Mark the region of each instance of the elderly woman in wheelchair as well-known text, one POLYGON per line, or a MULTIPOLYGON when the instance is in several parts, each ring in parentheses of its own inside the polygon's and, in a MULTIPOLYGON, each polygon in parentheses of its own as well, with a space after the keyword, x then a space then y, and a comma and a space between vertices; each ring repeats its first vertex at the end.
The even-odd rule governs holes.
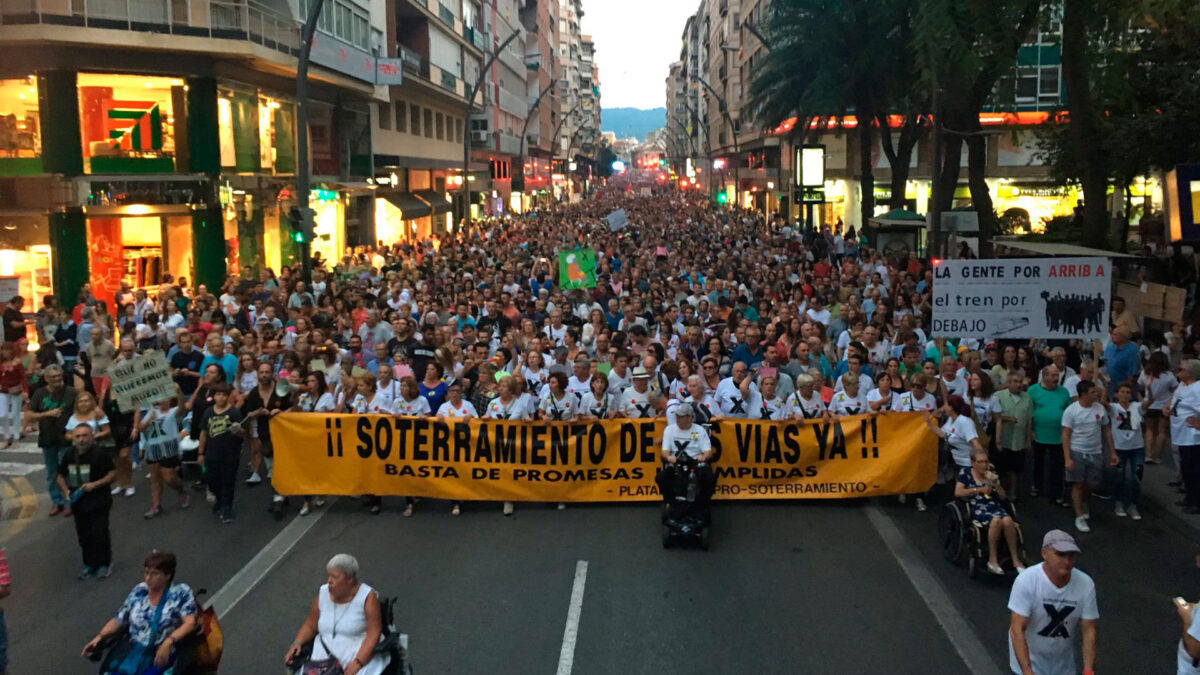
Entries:
POLYGON ((998 550, 1001 536, 1005 538, 1014 570, 1019 573, 1025 569, 1021 561, 1018 526, 1007 507, 1007 497, 989 461, 987 450, 977 447, 970 452, 971 466, 960 471, 955 486, 954 496, 964 501, 970 509, 970 518, 987 532, 988 552, 987 570, 995 574, 1005 574, 999 563, 998 550))

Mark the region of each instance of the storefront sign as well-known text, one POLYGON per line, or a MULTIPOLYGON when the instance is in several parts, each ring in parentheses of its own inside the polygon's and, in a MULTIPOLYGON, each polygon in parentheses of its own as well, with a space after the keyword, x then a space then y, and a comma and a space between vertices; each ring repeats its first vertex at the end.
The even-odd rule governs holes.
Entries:
POLYGON ((386 58, 380 57, 376 59, 375 84, 382 85, 399 86, 403 84, 403 71, 401 58, 386 58))
MULTIPOLYGON (((665 420, 611 420, 587 423, 450 420, 372 415, 331 415, 286 412, 271 419, 271 435, 275 443, 274 488, 282 494, 398 495, 460 500, 482 500, 604 502, 652 501, 660 498, 653 478, 659 469, 665 420)), ((857 416, 828 421, 789 421, 723 420, 712 423, 713 470, 718 476, 716 499, 851 498, 922 492, 934 484, 938 443, 918 413, 891 413, 877 417, 857 416)))
POLYGON ((1039 258, 1033 259, 935 260, 933 294, 933 335, 938 337, 981 338, 1096 339, 1107 335, 1112 278, 1112 262, 1104 258, 1039 258))
POLYGON ((124 412, 131 412, 143 406, 161 401, 175 395, 175 383, 171 376, 164 354, 158 351, 150 351, 137 358, 118 362, 110 370, 111 386, 119 407, 124 412))

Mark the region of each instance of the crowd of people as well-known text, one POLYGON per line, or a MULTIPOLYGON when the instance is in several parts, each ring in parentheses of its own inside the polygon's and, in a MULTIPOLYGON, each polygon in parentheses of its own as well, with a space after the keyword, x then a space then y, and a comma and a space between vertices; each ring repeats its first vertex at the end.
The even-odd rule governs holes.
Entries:
MULTIPOLYGON (((106 517, 113 498, 136 496, 135 466, 146 465, 150 475, 148 520, 168 512, 163 492, 177 493, 179 509, 191 501, 178 469, 194 454, 205 467, 205 494, 218 518, 234 522, 237 487, 269 483, 272 467, 271 416, 286 411, 558 420, 663 417, 673 424, 680 405, 702 426, 714 417, 794 419, 920 411, 943 442, 943 477, 992 533, 989 569, 998 569, 999 541, 1005 538, 1016 563, 1011 523, 995 499, 1043 498, 1073 510, 1077 531, 1090 530, 1093 489, 1111 498, 1114 515, 1140 520, 1142 464, 1172 462, 1186 512, 1200 512, 1200 323, 1155 332, 1140 326, 1118 297, 1113 301, 1103 342, 959 339, 930 335, 933 275, 930 261, 913 254, 889 259, 852 228, 809 228, 748 211, 714 209, 699 195, 670 191, 638 197, 618 185, 584 202, 477 222, 470 232, 355 248, 305 281, 297 268, 238 272, 216 289, 168 277, 158 289, 119 290, 111 309, 85 286, 73 301, 48 297, 34 316, 40 348, 31 352, 11 316, 21 317, 24 301, 15 297, 4 314, 6 343, 0 349, 0 441, 10 443, 34 425, 44 456, 53 514, 74 515, 85 562, 81 577, 104 576, 112 569, 106 517), (112 367, 151 350, 164 351, 177 387, 177 397, 140 410, 122 411, 109 384, 112 367), (596 251, 596 287, 564 291, 557 278, 557 253, 578 246, 596 251), (630 224, 614 232, 604 216, 623 206, 630 224)), ((301 500, 301 516, 324 503, 313 494, 301 500)), ((930 497, 920 494, 899 497, 924 511, 930 497)), ((364 508, 379 514, 383 500, 367 495, 364 508)), ((284 498, 273 494, 262 503, 279 510, 284 498)), ((409 498, 402 514, 412 516, 417 501, 409 498)))

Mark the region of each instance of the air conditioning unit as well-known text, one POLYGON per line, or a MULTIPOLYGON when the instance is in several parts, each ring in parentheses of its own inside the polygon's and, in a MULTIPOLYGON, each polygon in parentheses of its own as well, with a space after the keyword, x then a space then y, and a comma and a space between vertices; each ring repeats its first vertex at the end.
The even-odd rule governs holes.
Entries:
POLYGON ((491 131, 471 131, 471 141, 477 143, 488 143, 491 139, 491 131))

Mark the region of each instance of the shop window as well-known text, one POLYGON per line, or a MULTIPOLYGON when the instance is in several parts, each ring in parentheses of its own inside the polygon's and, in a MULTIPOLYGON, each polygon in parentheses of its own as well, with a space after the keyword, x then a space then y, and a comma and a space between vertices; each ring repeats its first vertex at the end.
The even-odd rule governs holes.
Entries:
POLYGON ((86 172, 96 174, 172 173, 175 169, 175 141, 178 131, 186 122, 183 115, 185 90, 183 80, 175 78, 80 73, 78 77, 78 91, 83 154, 86 172))
MULTIPOLYGON (((0 216, 0 286, 15 287, 17 293, 26 299, 25 311, 31 312, 43 306, 43 298, 53 293, 51 273, 51 250, 49 244, 49 227, 45 216, 0 216)), ((30 343, 36 343, 35 336, 31 333, 30 343)))
POLYGON ((0 176, 31 175, 42 173, 37 83, 35 78, 31 76, 25 79, 0 80, 0 176))

